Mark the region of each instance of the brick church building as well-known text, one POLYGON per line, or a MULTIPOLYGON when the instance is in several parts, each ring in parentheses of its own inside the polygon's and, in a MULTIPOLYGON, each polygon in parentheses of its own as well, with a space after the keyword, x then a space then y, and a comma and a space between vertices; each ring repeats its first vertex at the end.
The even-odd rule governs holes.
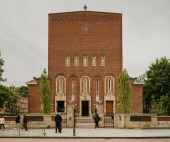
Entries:
MULTIPOLYGON (((102 102, 104 113, 119 113, 119 105, 118 98, 119 82, 118 77, 123 67, 122 54, 122 14, 116 13, 96 12, 84 10, 86 11, 70 12, 48 14, 48 75, 50 83, 52 106, 52 112, 67 112, 67 105, 69 102, 73 102, 77 111, 80 116, 91 116, 97 106, 97 104, 102 102)), ((143 83, 141 77, 137 78, 130 78, 130 83, 132 102, 132 112, 137 113, 141 113, 143 108, 143 83)), ((40 95, 39 91, 40 83, 40 78, 35 78, 27 83, 29 91, 28 104, 28 113, 40 113, 40 95)))

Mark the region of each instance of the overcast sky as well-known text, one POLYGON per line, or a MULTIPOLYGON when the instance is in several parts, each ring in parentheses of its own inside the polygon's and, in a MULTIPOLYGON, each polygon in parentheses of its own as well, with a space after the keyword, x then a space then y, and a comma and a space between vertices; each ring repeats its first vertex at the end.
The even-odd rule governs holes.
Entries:
POLYGON ((39 77, 43 69, 48 67, 48 13, 55 13, 77 11, 83 11, 83 5, 86 4, 88 11, 96 11, 118 13, 123 13, 123 67, 127 69, 130 76, 136 77, 144 73, 153 61, 154 63, 156 59, 165 56, 170 58, 170 0, 0 0, 0 46, 1 56, 5 61, 3 77, 7 78, 5 85, 9 86, 12 85, 17 86, 26 85, 25 82, 32 80, 33 77, 39 77))

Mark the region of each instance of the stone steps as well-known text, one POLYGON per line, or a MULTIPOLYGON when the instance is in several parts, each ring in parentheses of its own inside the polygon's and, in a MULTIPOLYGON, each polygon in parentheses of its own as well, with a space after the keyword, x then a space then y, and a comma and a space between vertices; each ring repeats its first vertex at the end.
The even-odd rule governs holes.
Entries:
POLYGON ((76 128, 94 128, 95 124, 93 123, 76 123, 76 128))
POLYGON ((92 117, 77 117, 76 120, 76 128, 94 128, 94 121, 92 117))

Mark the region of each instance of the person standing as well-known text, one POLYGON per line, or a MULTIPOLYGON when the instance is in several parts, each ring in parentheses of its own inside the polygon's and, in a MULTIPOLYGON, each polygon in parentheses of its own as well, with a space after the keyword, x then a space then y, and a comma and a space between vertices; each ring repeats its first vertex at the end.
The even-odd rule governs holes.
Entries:
POLYGON ((100 129, 99 126, 100 117, 99 116, 96 112, 93 118, 95 123, 95 130, 96 128, 100 129))
POLYGON ((23 127, 24 127, 27 132, 28 130, 27 125, 28 119, 27 121, 27 117, 28 116, 24 115, 23 120, 23 127))
POLYGON ((57 129, 59 133, 61 133, 62 127, 61 126, 62 118, 60 114, 58 113, 57 113, 54 119, 56 124, 56 128, 55 133, 57 133, 57 129))
POLYGON ((17 131, 17 133, 20 133, 20 115, 18 114, 15 121, 16 121, 17 131))
POLYGON ((5 120, 1 115, 0 120, 0 128, 1 130, 3 126, 3 129, 5 129, 4 122, 5 124, 5 120))

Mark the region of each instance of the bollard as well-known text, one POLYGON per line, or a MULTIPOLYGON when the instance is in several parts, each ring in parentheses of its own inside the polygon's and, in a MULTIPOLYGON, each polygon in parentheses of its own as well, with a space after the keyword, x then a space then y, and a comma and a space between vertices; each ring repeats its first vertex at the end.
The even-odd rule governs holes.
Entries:
POLYGON ((20 124, 19 126, 18 133, 20 137, 20 124))
POLYGON ((43 128, 44 128, 43 131, 43 135, 46 136, 45 129, 45 124, 42 125, 44 125, 43 128))
POLYGON ((73 132, 73 136, 76 136, 76 132, 75 125, 76 121, 75 123, 76 111, 76 109, 74 107, 74 119, 73 132))

